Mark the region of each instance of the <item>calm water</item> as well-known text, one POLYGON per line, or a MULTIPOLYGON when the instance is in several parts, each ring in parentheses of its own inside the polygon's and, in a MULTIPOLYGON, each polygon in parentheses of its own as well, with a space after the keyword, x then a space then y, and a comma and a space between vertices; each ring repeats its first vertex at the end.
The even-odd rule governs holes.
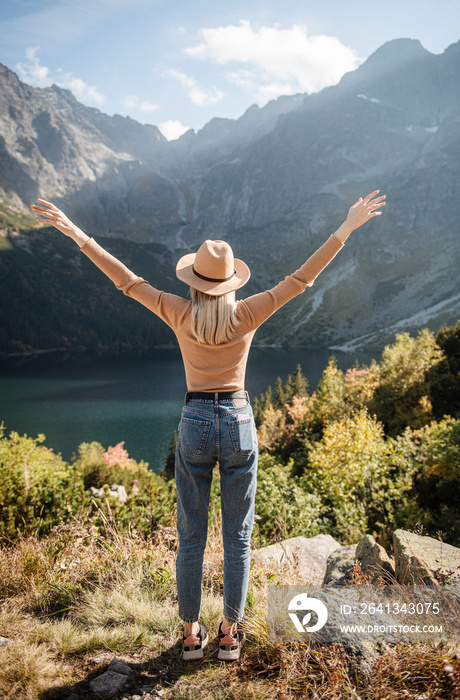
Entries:
MULTIPOLYGON (((159 471, 164 465, 173 433, 177 426, 186 389, 184 372, 179 350, 155 350, 148 353, 117 357, 96 357, 85 353, 75 356, 66 356, 56 353, 48 353, 32 359, 9 359, 0 365, 0 419, 8 429, 34 436, 43 432, 46 436, 46 444, 69 461, 81 442, 97 441, 106 446, 123 441, 131 457, 148 461, 152 470, 159 471)), ((289 351, 252 348, 248 364, 246 386, 252 398, 261 394, 281 376, 284 381, 300 362, 311 389, 315 388, 332 351, 297 349, 289 351)), ((356 359, 366 363, 370 358, 335 353, 339 367, 346 370, 356 359)))

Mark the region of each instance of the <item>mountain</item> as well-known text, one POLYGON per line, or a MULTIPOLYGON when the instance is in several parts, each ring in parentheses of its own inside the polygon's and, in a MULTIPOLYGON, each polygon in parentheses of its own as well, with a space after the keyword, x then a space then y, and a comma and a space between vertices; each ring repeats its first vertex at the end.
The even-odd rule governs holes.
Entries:
MULTIPOLYGON (((247 294, 267 288, 298 267, 344 219, 348 208, 359 196, 378 188, 388 195, 385 213, 355 233, 311 290, 292 301, 258 332, 260 342, 342 347, 372 346, 380 349, 394 332, 430 325, 434 329, 457 321, 460 309, 458 286, 460 204, 456 191, 460 168, 460 42, 449 47, 442 55, 432 55, 417 40, 399 39, 383 45, 356 70, 345 75, 339 84, 315 94, 279 98, 263 108, 253 106, 238 120, 214 119, 196 134, 191 131, 169 144, 155 127, 80 105, 71 93, 55 86, 41 90, 23 84, 7 67, 0 67, 0 195, 18 209, 25 209, 38 195, 53 200, 91 234, 109 241, 155 246, 154 259, 172 262, 185 251, 196 248, 204 238, 226 238, 253 271, 247 294)), ((149 280, 160 287, 153 264, 149 280)), ((13 238, 12 245, 16 250, 20 237, 13 238)))

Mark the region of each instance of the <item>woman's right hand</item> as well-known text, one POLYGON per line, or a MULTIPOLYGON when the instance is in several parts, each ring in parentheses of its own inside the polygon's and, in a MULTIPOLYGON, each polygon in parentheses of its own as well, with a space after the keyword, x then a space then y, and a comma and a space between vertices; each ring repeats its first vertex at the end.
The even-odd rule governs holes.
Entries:
MULTIPOLYGON (((32 205, 32 209, 34 213, 44 217, 47 221, 64 234, 73 239, 80 247, 90 238, 80 229, 59 209, 54 205, 46 200, 38 199, 41 205, 32 205)), ((44 223, 44 219, 37 219, 38 222, 44 223)))
POLYGON ((335 233, 334 236, 344 243, 352 232, 364 224, 373 217, 380 216, 382 212, 377 210, 385 205, 386 195, 376 196, 381 191, 377 190, 367 195, 364 199, 361 196, 358 201, 350 207, 347 218, 335 233))
POLYGON ((381 215, 382 211, 374 211, 379 208, 385 206, 386 194, 376 198, 380 191, 379 189, 367 195, 363 200, 362 196, 355 204, 350 207, 347 218, 345 223, 351 227, 354 230, 366 223, 370 218, 381 215))

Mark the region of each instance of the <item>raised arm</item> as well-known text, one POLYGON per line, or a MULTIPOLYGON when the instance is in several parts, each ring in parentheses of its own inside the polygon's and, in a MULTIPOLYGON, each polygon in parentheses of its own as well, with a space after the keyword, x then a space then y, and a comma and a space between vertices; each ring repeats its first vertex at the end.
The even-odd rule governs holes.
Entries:
POLYGON ((361 198, 350 208, 346 219, 335 233, 330 236, 328 240, 297 270, 271 289, 248 298, 242 302, 247 313, 246 321, 249 327, 256 328, 260 325, 279 308, 292 298, 305 290, 307 286, 312 286, 316 278, 340 250, 351 233, 375 216, 379 216, 381 212, 377 210, 385 205, 385 195, 378 197, 379 191, 377 190, 363 198, 361 198))
MULTIPOLYGON (((44 217, 47 221, 64 234, 76 242, 86 256, 114 283, 118 290, 142 304, 168 324, 171 328, 176 329, 181 325, 185 317, 184 315, 190 302, 175 295, 166 293, 152 286, 145 280, 137 275, 80 229, 60 210, 52 203, 39 199, 40 205, 32 205, 32 210, 37 214, 44 217)), ((43 218, 36 221, 43 222, 43 218)))

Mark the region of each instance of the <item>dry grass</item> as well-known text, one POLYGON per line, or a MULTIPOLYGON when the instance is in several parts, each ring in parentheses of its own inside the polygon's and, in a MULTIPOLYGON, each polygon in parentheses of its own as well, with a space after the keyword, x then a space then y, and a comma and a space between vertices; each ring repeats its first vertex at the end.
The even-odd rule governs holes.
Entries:
POLYGON ((0 548, 0 634, 13 641, 0 649, 0 697, 15 700, 45 700, 65 697, 75 683, 80 696, 90 698, 88 680, 105 668, 89 665, 89 657, 105 650, 133 664, 138 689, 149 678, 163 686, 165 700, 193 699, 212 700, 299 700, 305 698, 324 700, 388 700, 460 697, 460 672, 459 645, 434 650, 424 646, 402 646, 392 649, 376 663, 370 678, 361 678, 354 670, 340 645, 320 648, 271 640, 267 627, 267 583, 296 583, 296 575, 290 570, 270 572, 257 565, 252 567, 245 624, 248 640, 240 662, 226 665, 216 659, 217 644, 214 637, 222 614, 222 573, 223 555, 218 518, 211 525, 206 555, 206 569, 201 618, 211 633, 210 650, 203 661, 193 664, 181 662, 179 643, 182 625, 178 617, 174 575, 175 541, 170 528, 161 529, 149 543, 133 533, 122 537, 113 522, 107 522, 103 534, 82 521, 58 530, 42 540, 30 537, 0 548))
POLYGON ((35 700, 42 692, 60 683, 69 676, 69 668, 58 662, 46 645, 24 640, 19 640, 0 649, 0 697, 10 700, 35 700))

